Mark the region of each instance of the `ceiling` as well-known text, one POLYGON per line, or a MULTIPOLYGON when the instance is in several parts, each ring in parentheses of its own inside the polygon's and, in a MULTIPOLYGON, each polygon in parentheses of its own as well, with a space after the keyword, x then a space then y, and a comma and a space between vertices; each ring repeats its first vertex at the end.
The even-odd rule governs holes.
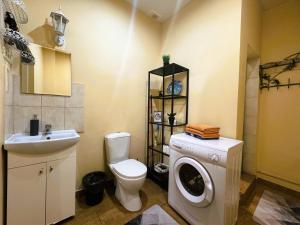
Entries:
MULTIPOLYGON (((136 4, 138 9, 139 9, 149 16, 161 22, 163 22, 171 17, 175 14, 187 4, 192 0, 124 0, 126 1, 133 5, 135 5, 136 4)), ((268 10, 279 5, 287 1, 285 0, 261 0, 263 10, 268 10)))
POLYGON ((153 18, 161 22, 162 22, 168 19, 182 8, 189 2, 192 0, 124 0, 132 4, 137 4, 137 8, 153 18))
POLYGON ((270 9, 279 5, 287 1, 285 0, 261 0, 263 9, 266 10, 270 9))

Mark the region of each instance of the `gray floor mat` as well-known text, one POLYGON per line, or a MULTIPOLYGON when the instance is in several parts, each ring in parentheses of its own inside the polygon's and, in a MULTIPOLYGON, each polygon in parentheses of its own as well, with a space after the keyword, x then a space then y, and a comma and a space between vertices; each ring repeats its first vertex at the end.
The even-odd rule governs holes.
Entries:
POLYGON ((133 219, 124 225, 180 225, 169 215, 158 205, 153 205, 153 206, 146 210, 140 215, 133 219))
POLYGON ((281 196, 273 193, 269 191, 264 191, 264 192, 258 204, 253 216, 253 220, 262 225, 300 225, 300 215, 299 204, 290 203, 285 199, 281 196))

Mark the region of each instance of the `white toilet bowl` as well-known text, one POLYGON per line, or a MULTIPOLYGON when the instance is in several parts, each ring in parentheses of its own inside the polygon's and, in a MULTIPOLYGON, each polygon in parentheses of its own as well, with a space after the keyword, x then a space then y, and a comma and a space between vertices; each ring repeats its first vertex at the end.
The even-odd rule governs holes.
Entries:
POLYGON ((112 172, 115 176, 116 180, 116 191, 115 193, 116 197, 125 208, 130 211, 137 211, 141 209, 142 203, 139 195, 139 191, 141 188, 145 180, 147 171, 147 167, 142 163, 138 161, 133 159, 129 159, 130 137, 132 136, 126 132, 116 132, 105 135, 105 141, 107 157, 108 164, 112 172))
POLYGON ((137 211, 141 209, 142 203, 140 198, 139 191, 144 183, 146 178, 147 168, 144 164, 136 160, 132 159, 126 159, 128 160, 121 161, 117 163, 109 165, 111 170, 116 178, 116 189, 115 196, 126 209, 130 211, 137 211))

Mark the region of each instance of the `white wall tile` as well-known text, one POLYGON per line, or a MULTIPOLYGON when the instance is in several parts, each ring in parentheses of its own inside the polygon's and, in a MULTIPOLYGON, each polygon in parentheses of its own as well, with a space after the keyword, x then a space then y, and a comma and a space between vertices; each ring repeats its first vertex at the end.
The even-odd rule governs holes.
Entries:
POLYGON ((243 153, 248 154, 255 154, 256 152, 256 146, 255 146, 256 142, 254 143, 248 143, 247 145, 246 141, 243 146, 243 153), (252 147, 253 145, 254 147, 252 147))
POLYGON ((259 78, 259 72, 260 60, 257 58, 253 59, 251 59, 247 61, 247 78, 259 78))
POLYGON ((25 94, 21 94, 20 91, 20 76, 13 76, 14 78, 14 97, 13 104, 16 106, 41 106, 41 95, 25 94))
POLYGON ((246 84, 246 96, 247 98, 256 97, 258 96, 259 88, 259 78, 249 78, 251 79, 247 79, 246 84))
POLYGON ((58 107, 42 107, 42 130, 43 132, 46 124, 51 124, 52 128, 52 130, 63 130, 64 128, 64 108, 58 107))
POLYGON ((4 116, 5 120, 5 139, 6 139, 11 135, 14 133, 13 124, 14 123, 13 118, 13 106, 5 106, 4 116))
POLYGON ((78 132, 84 132, 84 108, 65 108, 65 129, 74 129, 78 132))
POLYGON ((245 108, 245 113, 246 117, 251 116, 255 117, 257 116, 258 108, 258 98, 256 97, 252 97, 254 98, 248 98, 246 99, 245 108))
POLYGON ((72 83, 72 96, 70 97, 65 97, 65 106, 68 107, 84 107, 84 100, 85 88, 83 84, 78 84, 74 83, 73 85, 72 83))
POLYGON ((244 136, 243 159, 243 171, 247 173, 254 174, 256 173, 256 141, 257 119, 258 105, 259 83, 259 67, 260 63, 259 59, 252 59, 247 61, 247 70, 246 89, 245 106, 244 129, 244 136))
POLYGON ((242 163, 243 171, 247 173, 255 175, 256 171, 256 154, 251 154, 253 153, 248 154, 247 153, 243 154, 243 161, 242 163))
POLYGON ((65 103, 65 97, 61 96, 55 96, 47 95, 43 95, 42 98, 42 106, 53 107, 64 107, 65 103))
POLYGON ((245 116, 244 124, 245 122, 244 127, 245 125, 244 130, 245 135, 249 134, 256 135, 257 129, 257 117, 247 116, 246 118, 245 116))
POLYGON ((39 132, 43 131, 45 124, 51 124, 53 130, 71 129, 75 129, 79 132, 84 132, 84 84, 72 84, 72 97, 44 95, 40 95, 20 94, 20 76, 16 75, 11 75, 11 82, 9 90, 10 90, 11 99, 9 102, 9 93, 5 96, 7 104, 11 104, 12 105, 5 108, 5 137, 7 137, 11 134, 16 133, 30 133, 30 121, 36 113, 40 122, 39 132), (67 120, 65 122, 65 116, 67 116, 67 120))
POLYGON ((247 64, 247 69, 246 67, 247 71, 247 78, 249 78, 252 73, 254 69, 254 65, 251 63, 250 62, 248 59, 247 64))
POLYGON ((5 88, 5 103, 3 104, 12 106, 13 104, 13 75, 7 74, 5 78, 6 79, 8 79, 5 82, 7 86, 5 88))
POLYGON ((257 137, 256 135, 250 134, 246 134, 244 137, 244 145, 245 147, 243 151, 246 153, 254 153, 256 152, 256 148, 257 144, 256 146, 257 140, 256 142, 257 137))
POLYGON ((30 121, 33 117, 34 114, 36 114, 40 122, 39 121, 40 128, 39 126, 39 131, 41 131, 41 107, 26 107, 14 106, 14 133, 29 133, 30 131, 30 121))

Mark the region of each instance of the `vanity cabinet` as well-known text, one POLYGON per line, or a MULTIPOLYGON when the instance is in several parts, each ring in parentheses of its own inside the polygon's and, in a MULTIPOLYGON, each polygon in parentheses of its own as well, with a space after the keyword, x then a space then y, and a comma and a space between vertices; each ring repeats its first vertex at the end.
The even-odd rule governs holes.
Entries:
POLYGON ((47 225, 54 224, 62 220, 75 215, 75 203, 76 169, 76 152, 74 147, 65 151, 55 154, 36 156, 38 155, 27 155, 8 153, 7 192, 7 225, 47 225))
POLYGON ((23 224, 40 225, 45 223, 45 199, 46 177, 46 163, 42 163, 8 170, 8 181, 7 186, 8 190, 7 201, 7 225, 19 225, 23 224))
POLYGON ((52 224, 60 221, 66 218, 75 214, 75 193, 76 163, 76 157, 68 157, 70 158, 62 159, 58 160, 47 163, 47 180, 46 203, 46 224, 52 224))

